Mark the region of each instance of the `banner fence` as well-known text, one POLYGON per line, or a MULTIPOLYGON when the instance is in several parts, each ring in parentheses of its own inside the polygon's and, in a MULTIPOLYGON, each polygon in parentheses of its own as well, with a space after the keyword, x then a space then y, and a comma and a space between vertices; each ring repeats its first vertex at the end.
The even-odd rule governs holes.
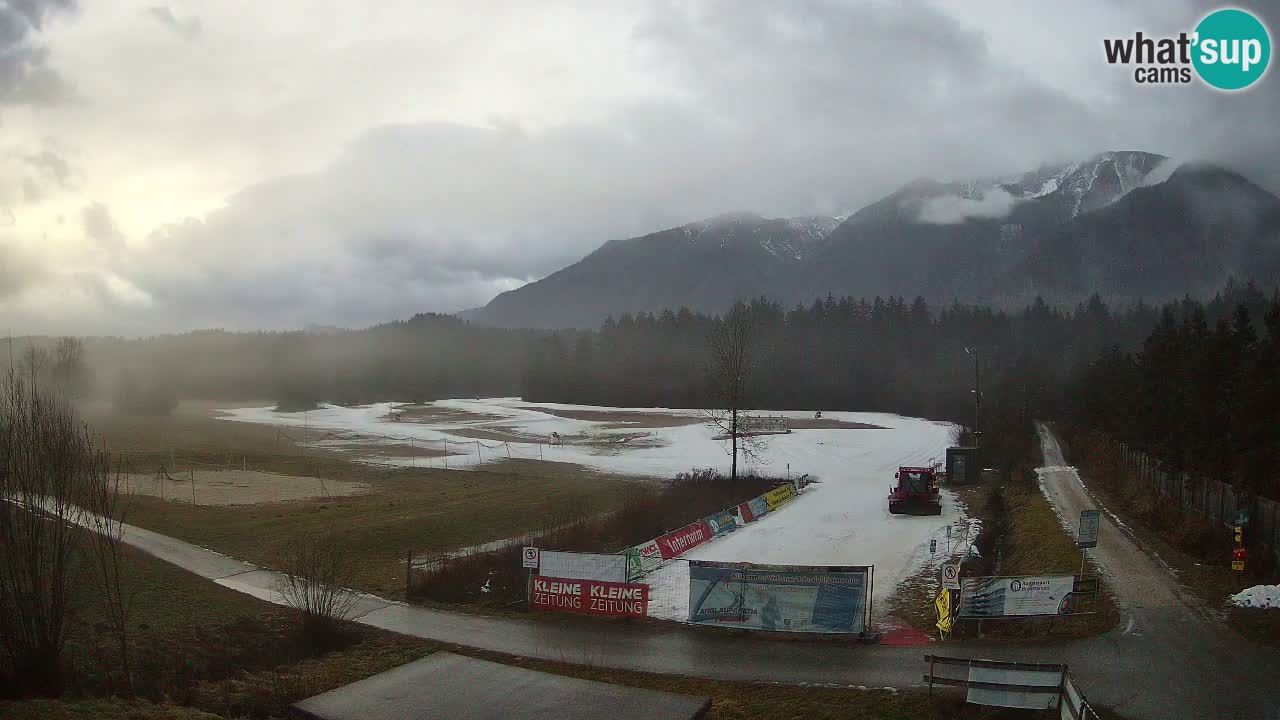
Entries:
POLYGON ((842 567, 762 565, 700 561, 689 561, 688 623, 745 629, 784 632, 866 634, 870 621, 873 568, 869 566, 842 567))
POLYGON ((615 616, 645 617, 758 631, 868 635, 871 622, 874 570, 873 566, 784 566, 685 560, 683 556, 691 550, 770 514, 795 499, 810 482, 807 475, 741 503, 613 555, 526 549, 529 605, 535 609, 615 616))

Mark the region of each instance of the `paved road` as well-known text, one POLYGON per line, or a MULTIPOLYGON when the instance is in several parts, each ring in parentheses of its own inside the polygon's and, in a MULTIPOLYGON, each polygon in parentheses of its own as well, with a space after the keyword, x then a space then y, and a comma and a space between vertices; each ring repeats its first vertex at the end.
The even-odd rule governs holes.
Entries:
MULTIPOLYGON (((478 616, 410 606, 370 596, 361 599, 354 619, 364 624, 437 641, 510 654, 622 669, 741 681, 907 688, 921 685, 925 650, 954 656, 1037 662, 1067 662, 1091 700, 1116 707, 1133 719, 1210 718, 1280 720, 1280 656, 1252 644, 1188 606, 1174 582, 1143 566, 1144 553, 1125 549, 1129 539, 1105 524, 1097 556, 1119 580, 1118 591, 1136 625, 1096 638, 1075 641, 1003 644, 968 642, 912 648, 747 638, 689 628, 636 624, 552 622, 478 616), (1124 580, 1135 567, 1142 582, 1124 580)), ((236 590, 278 603, 278 575, 203 548, 138 528, 128 528, 126 541, 142 550, 236 590)), ((1089 500, 1072 472, 1046 472, 1046 488, 1067 513, 1089 500)), ((1047 466, 1063 465, 1056 441, 1046 431, 1041 438, 1047 466)))
POLYGON ((1082 509, 1102 508, 1099 546, 1091 552, 1092 561, 1107 574, 1125 615, 1121 629, 1095 641, 1109 652, 1098 654, 1088 673, 1109 672, 1128 674, 1131 668, 1150 668, 1136 677, 1128 689, 1117 687, 1109 703, 1132 717, 1280 718, 1280 694, 1276 688, 1280 675, 1280 653, 1255 645, 1221 623, 1200 601, 1179 585, 1169 568, 1142 548, 1089 493, 1074 468, 1067 467, 1057 440, 1044 425, 1038 427, 1044 461, 1041 486, 1059 513, 1075 526, 1082 509))

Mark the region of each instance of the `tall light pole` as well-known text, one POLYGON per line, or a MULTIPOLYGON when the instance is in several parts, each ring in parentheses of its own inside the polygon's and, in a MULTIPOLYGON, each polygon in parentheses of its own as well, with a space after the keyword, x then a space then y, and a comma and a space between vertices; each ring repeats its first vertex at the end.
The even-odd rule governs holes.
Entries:
POLYGON ((981 396, 980 387, 980 358, 976 347, 966 347, 965 352, 974 358, 974 387, 972 391, 974 399, 974 406, 973 441, 975 446, 980 446, 979 440, 981 432, 979 428, 981 396))

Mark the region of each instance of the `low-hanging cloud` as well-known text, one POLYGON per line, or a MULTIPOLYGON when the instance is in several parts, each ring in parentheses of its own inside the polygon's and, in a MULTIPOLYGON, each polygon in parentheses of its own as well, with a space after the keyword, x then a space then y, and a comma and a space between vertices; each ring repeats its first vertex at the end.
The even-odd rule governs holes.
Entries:
MULTIPOLYGON (((643 79, 592 76, 588 50, 542 72, 563 81, 537 98, 531 118, 509 116, 500 82, 478 70, 496 52, 501 76, 543 82, 501 52, 503 37, 487 18, 476 27, 478 42, 459 42, 429 64, 403 47, 384 55, 357 31, 343 38, 343 69, 373 58, 357 97, 308 63, 307 47, 297 47, 298 63, 263 63, 262 78, 220 74, 235 62, 214 52, 235 42, 226 33, 254 24, 202 8, 203 23, 158 5, 132 13, 142 40, 164 50, 183 87, 122 94, 131 117, 165 140, 165 161, 181 167, 173 176, 217 174, 224 155, 244 158, 276 138, 305 133, 322 115, 365 102, 383 108, 342 144, 307 146, 305 169, 273 167, 208 215, 181 217, 151 232, 128 232, 130 213, 88 191, 67 207, 68 218, 87 207, 78 224, 92 262, 74 273, 46 275, 39 288, 94 273, 113 279, 83 291, 88 327, 69 326, 57 304, 25 304, 27 325, 100 332, 185 329, 190 327, 275 328, 320 324, 363 325, 426 311, 452 311, 483 304, 499 292, 559 270, 612 239, 641 235, 728 212, 750 211, 769 216, 848 213, 881 198, 915 176, 954 181, 1008 176, 1051 162, 1081 160, 1106 149, 1137 149, 1226 164, 1272 190, 1280 189, 1280 147, 1269 119, 1280 114, 1280 84, 1273 75, 1255 90, 1230 96, 1196 87, 1142 88, 1104 64, 1099 34, 1131 32, 1136 18, 1197 17, 1197 7, 1151 1, 1129 4, 1114 26, 1095 23, 1117 11, 1109 1, 1038 18, 1035 26, 1063 29, 1064 56, 1084 59, 1057 73, 1001 54, 1027 33, 999 10, 975 26, 972 11, 936 1, 840 3, 835 0, 757 3, 711 1, 627 6, 628 32, 593 27, 591 37, 619 37, 609 55, 632 58, 643 79), (448 85, 494 87, 492 113, 452 117, 447 99, 448 85), (590 98, 561 113, 559 88, 590 98), (419 76, 411 82, 374 82, 411 66, 419 76), (175 43, 152 24, 168 28, 200 42, 175 43)), ((920 221, 945 224, 1006 215, 1017 200, 996 187, 978 198, 938 197, 920 206, 920 221)), ((79 169, 60 170, 58 154, 14 177, 8 195, 19 199, 75 190, 79 169)), ((315 17, 280 12, 299 43, 326 35, 315 17)), ((521 38, 549 31, 550 23, 524 23, 525 4, 513 3, 502 16, 521 38)), ((423 18, 408 4, 392 14, 403 27, 423 18)), ((573 37, 551 37, 545 48, 576 47, 573 37)), ((28 22, 21 36, 26 46, 39 46, 28 22)), ((432 17, 454 12, 441 4, 432 17)))
POLYGON ((918 215, 918 221, 929 224, 958 224, 970 219, 997 219, 1006 217, 1012 210, 1018 201, 1003 188, 995 187, 983 191, 980 197, 974 198, 951 194, 928 198, 921 203, 918 215))

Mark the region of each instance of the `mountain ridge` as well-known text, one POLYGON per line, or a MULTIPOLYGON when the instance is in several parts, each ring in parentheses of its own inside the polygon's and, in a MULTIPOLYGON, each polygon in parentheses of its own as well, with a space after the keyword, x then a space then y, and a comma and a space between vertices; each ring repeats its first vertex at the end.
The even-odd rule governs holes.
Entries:
POLYGON ((473 323, 511 327, 595 328, 608 316, 683 307, 716 313, 737 299, 766 295, 785 304, 806 303, 825 295, 924 297, 932 303, 981 302, 1004 306, 1028 302, 1037 295, 1073 303, 1093 291, 1112 297, 1159 300, 1220 286, 1225 274, 1280 281, 1280 200, 1234 172, 1208 164, 1179 164, 1164 155, 1128 150, 1104 152, 1074 163, 1047 164, 1017 176, 946 182, 920 177, 848 215, 769 218, 753 213, 729 213, 641 236, 608 241, 580 261, 535 282, 505 293, 465 315, 473 323))

